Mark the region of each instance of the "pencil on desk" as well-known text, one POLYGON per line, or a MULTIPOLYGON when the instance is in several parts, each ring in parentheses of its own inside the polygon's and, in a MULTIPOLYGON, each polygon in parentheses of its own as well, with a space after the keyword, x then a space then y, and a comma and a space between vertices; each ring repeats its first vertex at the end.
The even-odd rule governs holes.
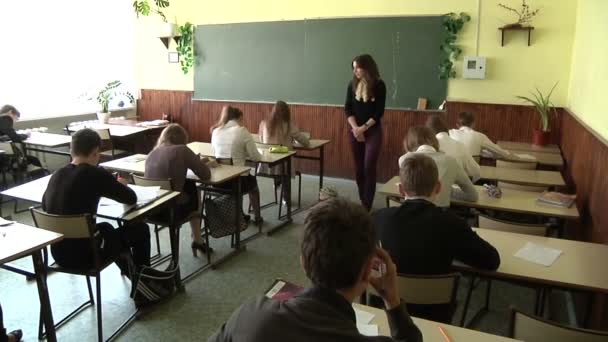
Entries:
POLYGON ((446 331, 440 326, 438 326, 438 328, 441 334, 442 334, 445 341, 446 342, 452 342, 452 341, 449 336, 448 336, 446 331))

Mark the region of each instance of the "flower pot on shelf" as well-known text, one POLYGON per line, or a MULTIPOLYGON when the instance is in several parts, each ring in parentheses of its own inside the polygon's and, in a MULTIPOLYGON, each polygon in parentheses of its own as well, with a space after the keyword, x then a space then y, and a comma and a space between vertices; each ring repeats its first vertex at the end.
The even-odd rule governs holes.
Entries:
POLYGON ((163 23, 160 25, 159 32, 159 37, 172 37, 176 36, 178 31, 177 28, 177 24, 173 23, 163 23))
POLYGON ((98 112, 97 114, 97 118, 100 124, 106 124, 108 123, 111 116, 111 112, 107 112, 103 113, 104 112, 98 112))
POLYGON ((550 131, 534 130, 533 135, 533 144, 539 146, 544 146, 549 144, 550 138, 550 131))

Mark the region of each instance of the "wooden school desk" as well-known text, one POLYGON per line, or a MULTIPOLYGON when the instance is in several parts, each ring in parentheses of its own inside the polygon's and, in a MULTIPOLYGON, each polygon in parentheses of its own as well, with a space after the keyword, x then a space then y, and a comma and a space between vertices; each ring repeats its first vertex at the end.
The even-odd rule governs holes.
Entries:
MULTIPOLYGON (((475 202, 469 202, 455 199, 451 199, 451 203, 456 205, 473 208, 488 209, 537 215, 547 217, 554 217, 569 220, 575 220, 579 218, 579 212, 575 205, 569 208, 564 208, 545 205, 540 205, 536 203, 539 193, 509 189, 502 189, 503 194, 501 198, 492 198, 487 195, 482 186, 475 186, 479 194, 479 199, 475 202)), ((379 188, 378 193, 382 194, 389 197, 401 197, 396 184, 400 182, 398 177, 394 177, 379 188)))
POLYGON ((40 303, 42 320, 44 324, 46 333, 46 339, 51 342, 56 341, 56 335, 46 280, 46 267, 43 261, 42 254, 42 250, 47 246, 60 241, 63 239, 63 235, 19 223, 14 223, 10 225, 0 227, 0 265, 30 255, 32 256, 35 275, 40 303))
MULTIPOLYGON (((441 326, 453 342, 458 342, 462 341, 471 342, 512 342, 517 340, 459 327, 447 324, 436 322, 414 317, 412 317, 414 322, 421 332, 425 342, 446 342, 438 327, 441 326)), ((378 325, 379 336, 391 336, 386 311, 376 308, 355 303, 354 302, 353 307, 358 310, 364 311, 375 315, 369 324, 378 325)))
POLYGON ((70 156, 70 151, 57 150, 61 147, 66 147, 70 145, 71 141, 71 136, 67 135, 48 133, 37 132, 33 132, 27 139, 22 142, 25 144, 26 152, 29 151, 39 152, 47 154, 53 154, 57 155, 70 156))
MULTIPOLYGON (((501 258, 500 267, 495 271, 480 270, 457 262, 453 267, 458 271, 488 278, 535 285, 540 288, 558 288, 588 292, 608 294, 608 270, 603 267, 598 267, 598 261, 608 260, 608 245, 515 233, 478 228, 473 228, 481 237, 497 249, 501 258), (530 262, 513 255, 528 242, 559 250, 563 252, 551 266, 547 267, 530 262)), ((542 310, 542 304, 537 310, 542 310)))
MULTIPOLYGON (((236 203, 241 203, 242 199, 240 188, 240 176, 244 173, 248 173, 251 168, 244 166, 220 165, 215 168, 211 168, 211 179, 202 182, 195 174, 188 172, 187 178, 203 184, 207 186, 214 186, 226 183, 236 179, 238 184, 231 189, 230 193, 236 201, 236 203)), ((99 165, 109 170, 143 175, 145 172, 145 165, 146 155, 138 154, 110 161, 101 164, 99 165)), ((216 267, 225 261, 245 250, 245 246, 241 246, 240 230, 235 231, 235 239, 234 250, 230 253, 223 257, 210 263, 210 267, 216 267)), ((205 269, 207 264, 183 278, 184 282, 188 280, 205 269)), ((240 226, 241 215, 238 215, 238 211, 235 211, 235 217, 236 227, 240 226)))
MULTIPOLYGON (((293 158, 300 159, 309 160, 313 160, 318 161, 319 165, 319 191, 323 187, 324 167, 324 149, 327 144, 331 142, 330 140, 318 139, 309 139, 309 146, 302 146, 296 142, 293 146, 296 151, 313 151, 318 150, 319 152, 318 156, 300 155, 296 154, 293 158)), ((257 144, 261 144, 259 134, 252 134, 252 135, 257 144)))
MULTIPOLYGON (((287 213, 284 218, 281 218, 282 222, 266 231, 266 234, 270 235, 292 222, 291 179, 292 170, 291 168, 292 158, 296 153, 294 150, 287 153, 270 153, 268 148, 258 148, 262 156, 261 160, 253 162, 266 164, 271 167, 283 164, 283 184, 285 192, 285 199, 287 206, 287 213)), ((187 145, 194 153, 204 156, 211 157, 215 157, 211 143, 192 142, 187 145)))
POLYGON ((480 166, 481 175, 481 179, 503 181, 525 185, 546 186, 552 186, 561 187, 565 186, 565 182, 560 172, 556 171, 531 170, 519 169, 499 168, 491 166, 484 166, 480 166))
MULTIPOLYGON (((96 214, 99 217, 115 220, 120 224, 131 221, 140 220, 161 210, 166 209, 173 211, 175 206, 174 203, 180 195, 179 192, 160 190, 159 195, 155 200, 145 205, 135 209, 131 209, 123 204, 108 206, 100 204, 96 214)), ((24 200, 36 203, 41 203, 45 191, 48 185, 51 175, 49 175, 4 191, 1 194, 15 199, 24 200)), ((171 248, 173 261, 175 265, 179 265, 179 228, 172 221, 169 226, 171 248)), ((175 281, 176 285, 180 289, 184 288, 181 282, 181 277, 178 270, 175 281)))
POLYGON ((559 154, 561 153, 559 146, 553 144, 542 146, 534 145, 534 144, 518 142, 504 141, 498 141, 497 145, 498 144, 501 148, 509 150, 527 152, 525 151, 538 152, 559 154))

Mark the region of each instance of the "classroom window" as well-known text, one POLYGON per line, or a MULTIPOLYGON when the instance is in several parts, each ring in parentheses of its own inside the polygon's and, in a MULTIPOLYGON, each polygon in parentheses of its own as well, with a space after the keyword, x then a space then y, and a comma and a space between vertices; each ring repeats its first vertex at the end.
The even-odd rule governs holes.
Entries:
MULTIPOLYGON (((89 97, 95 98, 97 91, 110 81, 121 80, 128 90, 134 91, 134 64, 133 41, 135 16, 131 7, 131 1, 119 0, 63 0, 59 1, 0 1, 0 106, 8 103, 18 107, 23 119, 31 119, 98 112, 99 108, 95 101, 85 101, 89 97)), ((111 110, 117 107, 119 100, 109 105, 111 110)), ((125 100, 126 107, 132 106, 125 100)))

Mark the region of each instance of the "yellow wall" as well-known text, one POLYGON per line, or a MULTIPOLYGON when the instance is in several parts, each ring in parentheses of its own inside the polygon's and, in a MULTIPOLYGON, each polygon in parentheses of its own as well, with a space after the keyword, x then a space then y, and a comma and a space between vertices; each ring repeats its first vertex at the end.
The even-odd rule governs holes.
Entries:
POLYGON ((608 94, 608 41, 606 35, 608 31, 608 22, 605 17, 608 12, 608 0, 585 0, 579 2, 578 15, 572 62, 572 72, 568 105, 570 109, 590 127, 604 138, 608 140, 608 118, 605 101, 608 94))
MULTIPOLYGON (((475 55, 477 19, 481 17, 479 55, 488 57, 487 80, 470 80, 456 79, 449 82, 448 95, 450 99, 475 102, 498 103, 519 103, 514 95, 523 95, 536 86, 546 90, 555 82, 560 82, 553 99, 556 105, 565 105, 567 100, 571 54, 575 25, 577 0, 533 0, 528 2, 543 9, 534 24, 538 28, 533 32, 533 46, 526 47, 526 36, 521 32, 507 37, 505 47, 500 46, 498 27, 511 22, 513 17, 496 5, 500 2, 514 6, 521 4, 520 0, 481 0, 481 16, 477 15, 477 0, 264 0, 223 0, 214 2, 197 0, 172 0, 168 18, 177 18, 179 24, 188 21, 197 24, 262 21, 324 17, 440 14, 463 11, 471 15, 472 19, 461 34, 460 44, 465 50, 464 54, 475 55)), ((137 21, 136 69, 139 88, 183 90, 193 90, 192 73, 184 77, 177 64, 168 64, 166 49, 156 37, 158 18, 144 18, 137 21)), ((458 63, 456 69, 460 77, 462 65, 458 63)))

